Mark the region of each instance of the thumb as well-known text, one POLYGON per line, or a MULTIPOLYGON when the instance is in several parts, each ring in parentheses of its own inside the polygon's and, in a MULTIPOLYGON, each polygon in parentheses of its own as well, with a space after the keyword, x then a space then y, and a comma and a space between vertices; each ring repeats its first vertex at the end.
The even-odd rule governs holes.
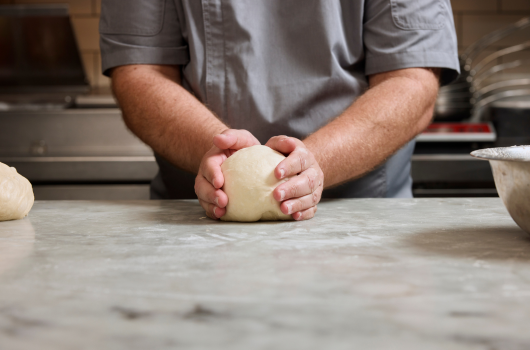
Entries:
POLYGON ((220 134, 215 136, 213 140, 214 145, 219 148, 223 150, 232 149, 238 150, 244 148, 261 144, 251 133, 246 130, 241 130, 229 129, 220 134))

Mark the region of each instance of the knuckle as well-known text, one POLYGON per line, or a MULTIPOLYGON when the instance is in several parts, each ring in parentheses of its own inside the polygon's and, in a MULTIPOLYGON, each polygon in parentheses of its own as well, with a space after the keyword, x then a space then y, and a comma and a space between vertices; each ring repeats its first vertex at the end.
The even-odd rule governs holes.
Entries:
POLYGON ((288 193, 289 193, 291 197, 297 197, 297 185, 295 184, 290 184, 288 189, 288 193))
POLYGON ((314 192, 318 186, 316 186, 316 176, 312 176, 308 174, 306 175, 307 179, 309 188, 311 192, 314 192))
POLYGON ((312 200, 312 206, 316 206, 316 205, 319 201, 319 194, 318 192, 314 192, 311 194, 312 200))
POLYGON ((279 145, 279 144, 288 140, 288 139, 289 138, 284 135, 280 135, 272 138, 271 139, 278 147, 279 145))
POLYGON ((298 209, 295 210, 300 211, 305 209, 305 207, 304 200, 302 198, 298 198, 300 199, 297 199, 294 207, 298 209))
POLYGON ((295 161, 291 161, 289 164, 289 173, 292 175, 294 175, 298 173, 297 168, 297 163, 295 161))
POLYGON ((294 162, 292 163, 293 171, 294 172, 298 173, 302 171, 304 169, 305 161, 304 157, 299 153, 297 155, 297 163, 295 164, 294 162))

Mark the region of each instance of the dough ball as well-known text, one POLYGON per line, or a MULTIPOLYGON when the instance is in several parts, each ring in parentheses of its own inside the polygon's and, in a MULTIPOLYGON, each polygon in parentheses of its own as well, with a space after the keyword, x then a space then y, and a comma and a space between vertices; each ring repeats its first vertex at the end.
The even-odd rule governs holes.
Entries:
POLYGON ((34 202, 34 196, 31 184, 26 178, 17 173, 16 169, 0 162, 0 221, 15 220, 24 218, 28 214, 32 207, 34 202))
POLYGON ((274 174, 275 167, 286 157, 266 146, 257 145, 239 150, 227 159, 221 166, 224 177, 224 185, 222 189, 228 195, 228 203, 225 214, 220 220, 227 221, 249 222, 263 220, 291 220, 292 216, 283 214, 280 209, 280 203, 273 198, 272 191, 280 184, 289 179, 278 180, 274 174))

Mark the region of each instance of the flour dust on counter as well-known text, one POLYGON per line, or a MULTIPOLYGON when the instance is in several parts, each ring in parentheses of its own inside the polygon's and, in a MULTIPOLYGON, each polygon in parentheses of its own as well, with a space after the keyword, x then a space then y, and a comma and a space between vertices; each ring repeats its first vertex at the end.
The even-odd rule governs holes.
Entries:
POLYGON ((0 349, 41 349, 45 350, 90 349, 113 350, 176 349, 264 350, 275 349, 333 350, 366 349, 453 350, 530 349, 530 335, 526 321, 530 312, 530 237, 515 224, 499 198, 453 199, 364 199, 324 200, 319 205, 319 215, 308 221, 264 221, 249 223, 222 222, 204 218, 204 211, 197 201, 37 201, 29 217, 18 221, 0 222, 0 266, 7 261, 7 269, 0 269, 0 349), (1 257, 6 251, 12 252, 8 260, 1 257))

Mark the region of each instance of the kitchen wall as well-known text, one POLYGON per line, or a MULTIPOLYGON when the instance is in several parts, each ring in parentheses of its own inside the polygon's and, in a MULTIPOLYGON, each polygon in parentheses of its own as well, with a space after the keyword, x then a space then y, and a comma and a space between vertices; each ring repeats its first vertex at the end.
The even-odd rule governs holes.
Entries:
MULTIPOLYGON (((530 0, 452 0, 456 28, 459 41, 460 51, 485 34, 514 22, 522 17, 530 15, 530 0)), ((81 51, 85 68, 92 86, 97 87, 105 87, 109 85, 109 79, 100 74, 100 56, 98 40, 98 21, 102 0, 0 0, 0 4, 60 3, 69 3, 75 31, 81 51)), ((496 49, 500 47, 522 42, 529 36, 529 31, 512 36, 509 40, 505 40, 491 49, 496 49)), ((530 53, 526 52, 520 55, 530 59, 530 53)))
POLYGON ((93 87, 108 87, 111 80, 101 74, 98 27, 101 4, 101 0, 6 0, 0 0, 0 4, 48 4, 67 3, 69 6, 74 28, 82 55, 82 59, 84 64, 86 73, 90 82, 93 87))
MULTIPOLYGON (((451 0, 453 10, 460 51, 462 51, 468 46, 486 34, 515 22, 523 17, 530 16, 530 0, 451 0)), ((530 28, 511 35, 493 45, 478 58, 484 57, 496 50, 527 41, 530 37, 530 28)), ((525 59, 530 59, 530 51, 527 50, 519 53, 512 54, 505 58, 506 60, 525 59)), ((523 74, 529 74, 528 66, 521 67, 507 71, 504 75, 523 74)), ((500 59, 498 63, 503 63, 500 59)))

